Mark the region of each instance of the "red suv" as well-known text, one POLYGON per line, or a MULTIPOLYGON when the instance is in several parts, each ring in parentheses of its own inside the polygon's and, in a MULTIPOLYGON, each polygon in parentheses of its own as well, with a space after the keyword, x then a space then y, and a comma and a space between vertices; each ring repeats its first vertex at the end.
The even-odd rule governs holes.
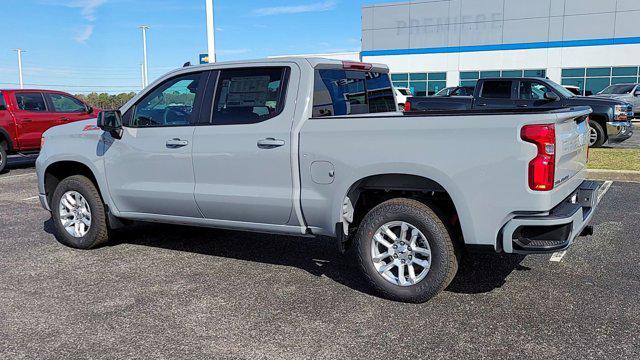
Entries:
POLYGON ((54 126, 71 122, 89 119, 96 117, 99 111, 67 93, 47 90, 0 90, 0 173, 2 173, 6 166, 8 154, 23 153, 37 153, 40 149, 41 136, 45 131, 54 126))

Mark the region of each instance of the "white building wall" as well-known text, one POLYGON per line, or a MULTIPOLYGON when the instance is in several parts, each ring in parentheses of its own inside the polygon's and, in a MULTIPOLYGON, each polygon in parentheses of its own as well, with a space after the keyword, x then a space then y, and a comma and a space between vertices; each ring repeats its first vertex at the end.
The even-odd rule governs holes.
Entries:
POLYGON ((459 71, 482 71, 520 69, 531 70, 546 69, 548 78, 559 83, 561 79, 561 69, 567 68, 613 67, 624 66, 638 66, 640 62, 640 44, 632 44, 630 45, 614 45, 541 49, 468 52, 463 53, 369 56, 363 56, 363 61, 388 64, 392 73, 433 72, 447 72, 447 86, 457 86, 460 80, 459 71))

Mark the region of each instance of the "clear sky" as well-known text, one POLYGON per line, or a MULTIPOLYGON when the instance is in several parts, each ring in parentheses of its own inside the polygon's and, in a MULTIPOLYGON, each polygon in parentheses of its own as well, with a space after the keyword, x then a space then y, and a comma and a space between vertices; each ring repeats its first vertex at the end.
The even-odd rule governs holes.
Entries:
MULTIPOLYGON (((17 56, 11 49, 21 48, 27 51, 23 56, 25 86, 56 89, 77 93, 84 93, 94 90, 112 92, 140 91, 141 84, 142 40, 138 25, 145 24, 151 26, 148 36, 150 81, 188 61, 197 63, 199 53, 206 52, 205 0, 1 0, 2 13, 0 24, 0 88, 16 88, 18 83, 17 56)), ((215 0, 216 40, 219 61, 258 58, 274 55, 353 51, 360 50, 361 8, 364 0, 215 0)))

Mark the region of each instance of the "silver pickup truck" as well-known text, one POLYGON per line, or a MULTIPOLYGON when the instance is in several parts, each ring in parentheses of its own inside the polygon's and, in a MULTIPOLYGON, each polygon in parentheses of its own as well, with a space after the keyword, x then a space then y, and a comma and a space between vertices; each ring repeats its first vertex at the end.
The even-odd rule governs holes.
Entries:
POLYGON ((67 245, 85 250, 107 243, 112 229, 124 226, 129 220, 331 238, 356 259, 365 277, 381 296, 405 302, 424 302, 445 288, 455 276, 462 251, 470 246, 498 252, 528 254, 564 250, 585 231, 596 207, 597 184, 585 180, 589 135, 588 116, 591 109, 458 111, 409 115, 398 112, 387 66, 312 58, 279 59, 215 64, 182 68, 163 76, 119 110, 101 112, 98 119, 54 127, 43 135, 43 148, 37 161, 40 201, 52 215, 58 240, 67 245))

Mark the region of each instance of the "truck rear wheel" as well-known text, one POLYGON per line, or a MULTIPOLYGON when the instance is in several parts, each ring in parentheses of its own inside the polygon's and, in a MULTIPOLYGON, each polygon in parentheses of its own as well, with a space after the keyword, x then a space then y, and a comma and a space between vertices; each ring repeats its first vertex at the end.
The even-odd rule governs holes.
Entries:
POLYGON ((589 146, 592 148, 599 148, 604 144, 605 140, 605 133, 601 125, 594 121, 589 122, 590 128, 589 146))
POLYGON ((84 249, 90 249, 100 246, 108 241, 108 231, 105 208, 104 204, 93 182, 85 176, 75 175, 62 180, 55 189, 52 199, 51 208, 57 239, 62 243, 73 248, 84 249))
POLYGON ((368 213, 361 224, 355 239, 355 252, 361 271, 372 287, 383 297, 397 301, 419 303, 427 301, 446 288, 453 279, 458 269, 458 259, 455 248, 448 230, 442 221, 430 207, 416 200, 399 198, 387 201, 377 206, 368 213))
POLYGON ((0 143, 0 174, 4 172, 6 168, 7 162, 7 152, 5 148, 5 144, 4 143, 0 143))

